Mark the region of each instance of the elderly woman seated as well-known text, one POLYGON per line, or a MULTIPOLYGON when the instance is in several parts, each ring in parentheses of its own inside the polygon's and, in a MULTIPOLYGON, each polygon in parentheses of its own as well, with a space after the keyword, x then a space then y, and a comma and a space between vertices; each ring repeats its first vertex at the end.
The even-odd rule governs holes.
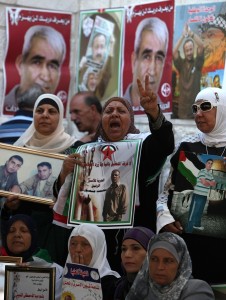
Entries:
POLYGON ((68 243, 68 251, 69 251, 66 263, 71 263, 82 264, 94 268, 98 269, 101 280, 101 284, 103 296, 103 300, 109 300, 113 299, 115 290, 116 282, 120 276, 117 272, 113 271, 110 267, 107 258, 107 249, 104 232, 97 226, 93 224, 81 224, 74 228, 70 236, 68 243))

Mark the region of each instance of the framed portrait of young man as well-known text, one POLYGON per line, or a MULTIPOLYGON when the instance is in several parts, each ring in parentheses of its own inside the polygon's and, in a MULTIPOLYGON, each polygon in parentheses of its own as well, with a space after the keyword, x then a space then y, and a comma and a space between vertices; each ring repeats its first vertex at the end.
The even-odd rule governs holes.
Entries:
POLYGON ((54 202, 53 189, 53 185, 60 172, 62 164, 66 156, 62 154, 48 153, 36 150, 4 144, 0 143, 0 196, 5 197, 15 194, 19 197, 19 200, 30 201, 36 202, 49 205, 54 202))

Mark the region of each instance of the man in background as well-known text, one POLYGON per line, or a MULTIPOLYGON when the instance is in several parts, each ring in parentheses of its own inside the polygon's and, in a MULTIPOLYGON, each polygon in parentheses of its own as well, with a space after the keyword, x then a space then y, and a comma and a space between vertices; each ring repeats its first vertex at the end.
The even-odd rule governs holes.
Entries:
MULTIPOLYGON (((157 96, 159 88, 165 63, 165 60, 167 53, 169 36, 168 29, 165 22, 158 18, 154 17, 152 18, 147 18, 142 20, 137 27, 135 35, 134 50, 131 56, 133 79, 132 83, 127 87, 124 97, 130 102, 135 110, 142 110, 142 107, 140 105, 140 97, 137 84, 137 78, 139 78, 144 86, 145 75, 148 75, 150 87, 157 96)), ((158 95, 159 104, 162 106, 161 100, 158 95)))
POLYGON ((44 93, 44 91, 39 84, 34 83, 32 86, 20 95, 19 95, 17 99, 18 109, 13 117, 9 120, 5 122, 0 125, 0 143, 14 144, 17 140, 26 130, 31 124, 33 119, 33 112, 34 104, 37 99, 40 95, 44 93))
POLYGON ((20 83, 17 85, 6 95, 4 105, 4 110, 14 112, 18 109, 18 104, 17 100, 19 96, 32 86, 35 83, 40 85, 44 91, 44 93, 52 93, 54 94, 58 85, 61 73, 61 67, 65 58, 66 52, 66 47, 64 39, 61 33, 49 26, 36 25, 29 28, 25 34, 22 52, 16 59, 16 67, 20 76, 20 83))
POLYGON ((71 100, 70 105, 70 110, 71 120, 77 127, 80 132, 86 132, 86 134, 81 140, 84 142, 89 141, 95 136, 97 128, 99 124, 101 119, 102 107, 99 100, 93 93, 89 92, 79 92, 74 95, 71 100))
POLYGON ((178 106, 178 118, 183 119, 193 119, 193 114, 191 108, 192 105, 196 96, 200 90, 200 84, 202 73, 201 74, 204 61, 204 49, 203 44, 200 38, 196 33, 192 32, 188 25, 185 24, 182 34, 175 46, 173 52, 173 58, 175 67, 179 73, 179 92, 180 94, 178 106), (179 49, 183 42, 184 59, 183 57, 182 59, 179 49), (197 51, 195 55, 195 45, 196 44, 197 51))

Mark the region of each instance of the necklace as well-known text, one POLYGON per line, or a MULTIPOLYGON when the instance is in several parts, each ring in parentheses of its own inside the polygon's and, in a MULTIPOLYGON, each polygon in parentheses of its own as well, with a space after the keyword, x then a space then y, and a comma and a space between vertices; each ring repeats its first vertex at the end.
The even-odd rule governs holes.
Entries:
MULTIPOLYGON (((221 155, 219 156, 223 156, 224 153, 226 149, 226 146, 225 146, 221 155)), ((209 154, 208 151, 208 147, 209 146, 205 145, 206 146, 206 150, 207 156, 209 154)))

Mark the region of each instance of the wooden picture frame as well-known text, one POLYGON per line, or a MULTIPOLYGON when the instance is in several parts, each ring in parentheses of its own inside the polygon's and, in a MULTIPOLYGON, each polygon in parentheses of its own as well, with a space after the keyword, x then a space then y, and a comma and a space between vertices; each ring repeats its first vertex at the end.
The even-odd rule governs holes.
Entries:
POLYGON ((31 297, 39 299, 39 298, 44 299, 55 300, 55 268, 45 268, 27 267, 5 266, 5 279, 4 300, 16 299, 20 296, 22 298, 31 298, 31 297))
POLYGON ((20 200, 35 202, 49 205, 53 203, 52 187, 53 183, 59 174, 64 160, 67 156, 62 154, 54 153, 49 153, 37 150, 0 143, 0 197, 6 197, 10 195, 17 195, 20 200), (47 179, 48 183, 48 192, 46 186, 42 187, 41 193, 45 192, 47 196, 42 196, 34 195, 35 191, 34 189, 28 190, 31 186, 30 181, 28 185, 28 179, 33 180, 36 179, 30 179, 40 175, 38 175, 37 165, 44 162, 51 166, 51 173, 47 179), (11 173, 10 175, 12 179, 7 179, 8 182, 2 182, 3 169, 8 163, 10 159, 11 173), (12 162, 10 158, 15 156, 20 159, 15 161, 22 166, 17 167, 17 171, 11 171, 16 166, 12 166, 12 162), (11 182, 15 182, 17 176, 18 185, 9 186, 11 182), (23 187, 23 191, 20 189, 21 192, 18 192, 18 186, 23 187), (5 189, 1 187, 5 185, 5 189), (20 162, 22 158, 23 163, 20 162), (26 185, 24 184, 26 181, 26 185))
POLYGON ((0 256, 0 263, 13 263, 15 264, 22 263, 22 257, 6 256, 0 256))

